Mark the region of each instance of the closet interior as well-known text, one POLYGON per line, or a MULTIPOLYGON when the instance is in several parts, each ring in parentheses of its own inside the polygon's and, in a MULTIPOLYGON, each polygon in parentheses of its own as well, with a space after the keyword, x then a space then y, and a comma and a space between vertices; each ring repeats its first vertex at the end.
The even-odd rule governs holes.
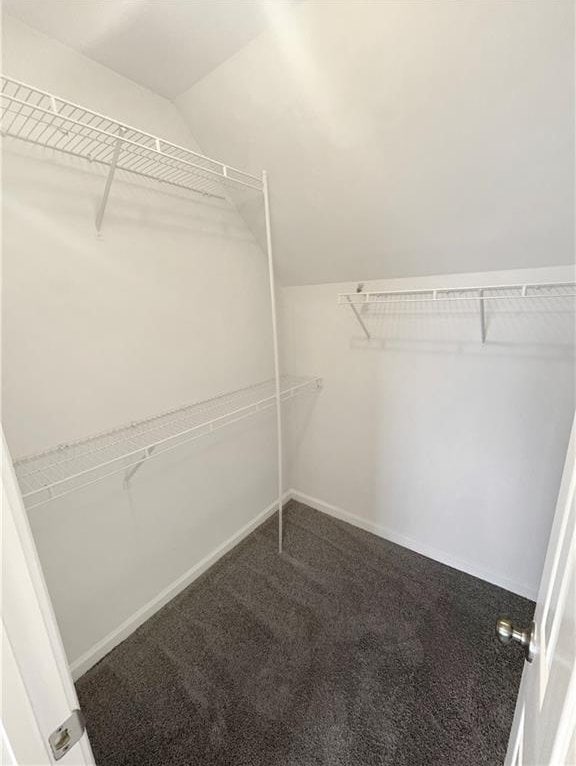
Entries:
POLYGON ((265 171, 260 178, 132 127, 19 81, 3 76, 0 81, 2 95, 1 130, 5 139, 15 139, 105 168, 106 179, 95 220, 95 231, 101 236, 105 213, 116 172, 151 180, 234 205, 233 192, 227 195, 227 189, 250 190, 260 198, 265 219, 267 259, 269 274, 274 371, 274 378, 161 413, 140 421, 119 425, 113 429, 17 459, 14 465, 26 507, 34 508, 117 474, 122 474, 126 486, 144 462, 242 419, 273 408, 276 412, 278 478, 278 496, 275 504, 278 514, 278 547, 282 551, 282 449, 281 404, 292 397, 317 391, 321 386, 320 378, 280 375, 279 367, 275 288, 268 186, 265 171))
MULTIPOLYGON (((4 14, 4 64, 0 82, 0 124, 3 159, 3 428, 97 764, 403 765, 504 763, 524 658, 495 642, 493 624, 503 612, 529 623, 536 600, 574 409, 576 275, 573 268, 563 106, 518 74, 531 40, 520 37, 507 49, 518 20, 544 36, 537 62, 545 82, 558 76, 550 50, 564 50, 562 2, 542 20, 525 7, 503 15, 501 36, 483 11, 437 5, 436 34, 450 39, 454 24, 472 28, 506 72, 497 88, 487 62, 470 64, 471 87, 486 93, 476 134, 466 111, 471 95, 445 80, 460 47, 451 42, 449 56, 425 47, 424 62, 398 41, 424 36, 425 4, 344 4, 330 19, 327 3, 295 3, 182 92, 154 91, 73 40, 47 31, 57 3, 47 2, 44 16, 13 0, 4 14), (504 108, 491 89, 517 88, 518 115, 512 110, 503 143, 518 134, 523 108, 546 112, 546 124, 502 155, 489 137, 490 113, 504 108), (446 98, 422 113, 426 61, 438 64, 429 77, 446 98), (507 183, 527 158, 536 156, 540 175, 507 183), (370 82, 376 71, 402 84, 386 90, 370 82), (543 144, 555 127, 555 150, 543 144)), ((180 13, 213 13, 202 4, 177 3, 180 13)), ((152 3, 146 12, 171 14, 170 4, 152 3)), ((143 53, 133 39, 132 64, 143 53)))

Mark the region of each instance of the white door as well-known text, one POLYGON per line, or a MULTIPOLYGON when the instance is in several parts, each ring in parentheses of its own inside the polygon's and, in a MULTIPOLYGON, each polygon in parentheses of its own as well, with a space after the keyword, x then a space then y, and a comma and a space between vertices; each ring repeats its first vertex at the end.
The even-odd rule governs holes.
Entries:
MULTIPOLYGON (((533 659, 525 663, 506 760, 506 766, 576 766, 576 564, 575 546, 576 492, 576 418, 573 426, 535 612, 532 641, 533 659)), ((521 629, 516 636, 522 638, 521 629)))
MULTIPOLYGON (((0 447, 2 451, 2 474, 0 478, 2 498, 2 722, 0 741, 2 765, 41 766, 58 762, 64 765, 91 766, 94 761, 86 732, 74 745, 76 715, 53 739, 59 759, 53 753, 48 739, 71 715, 79 705, 32 536, 17 484, 10 456, 2 433, 0 447)), ((61 555, 66 555, 64 540, 61 555)))

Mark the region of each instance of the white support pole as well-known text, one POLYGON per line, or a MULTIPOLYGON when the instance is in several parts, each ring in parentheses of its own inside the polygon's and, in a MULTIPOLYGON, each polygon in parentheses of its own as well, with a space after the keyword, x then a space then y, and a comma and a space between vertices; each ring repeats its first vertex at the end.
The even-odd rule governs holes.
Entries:
POLYGON ((113 180, 122 144, 121 136, 125 133, 124 129, 120 128, 118 132, 119 137, 116 142, 105 186, 103 195, 97 215, 96 220, 96 226, 97 234, 100 234, 105 211, 113 180))
POLYGON ((281 554, 283 546, 283 458, 281 401, 279 356, 276 299, 274 266, 272 246, 270 211, 267 172, 263 171, 262 176, 266 231, 266 242, 269 276, 274 361, 275 391, 277 428, 278 489, 278 549, 281 554))

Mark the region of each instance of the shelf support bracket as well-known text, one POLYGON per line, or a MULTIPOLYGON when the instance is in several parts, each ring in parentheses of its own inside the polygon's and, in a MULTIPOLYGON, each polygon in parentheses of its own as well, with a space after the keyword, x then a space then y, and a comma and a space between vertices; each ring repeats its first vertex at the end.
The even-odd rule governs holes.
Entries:
POLYGON ((124 486, 127 487, 132 478, 143 464, 150 456, 154 452, 155 446, 150 446, 152 447, 146 449, 144 455, 141 460, 134 465, 126 471, 124 479, 124 486))
POLYGON ((124 128, 119 128, 118 135, 113 152, 112 159, 109 168, 103 194, 97 214, 96 219, 96 225, 97 235, 100 235, 105 212, 111 188, 115 173, 120 152, 123 144, 122 137, 125 132, 124 128))
POLYGON ((347 300, 351 308, 365 335, 367 339, 371 339, 370 334, 358 310, 354 304, 347 295, 347 300))
POLYGON ((479 294, 480 323, 481 337, 481 341, 483 345, 486 340, 486 327, 485 310, 484 291, 480 289, 479 294))

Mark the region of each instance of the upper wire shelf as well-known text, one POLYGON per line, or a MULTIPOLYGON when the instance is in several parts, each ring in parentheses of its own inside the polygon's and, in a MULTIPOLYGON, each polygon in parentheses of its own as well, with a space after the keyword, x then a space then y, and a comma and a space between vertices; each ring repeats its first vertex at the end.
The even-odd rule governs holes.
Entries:
MULTIPOLYGON (((31 508, 44 504, 118 473, 125 472, 126 483, 144 462, 238 421, 274 407, 277 398, 274 379, 183 407, 97 435, 16 460, 14 466, 26 507, 31 508)), ((291 376, 280 376, 281 401, 286 401, 297 395, 316 392, 321 386, 321 378, 291 376)))
POLYGON ((489 286, 453 287, 398 291, 363 291, 363 285, 359 284, 355 293, 338 293, 337 303, 351 308, 366 337, 371 338, 370 332, 364 320, 369 307, 377 305, 383 307, 392 305, 417 303, 422 304, 445 304, 466 302, 478 307, 480 322, 481 342, 486 342, 486 332, 485 304, 492 301, 572 298, 576 297, 576 282, 558 282, 554 283, 533 283, 489 286))
POLYGON ((18 139, 88 161, 97 165, 111 167, 138 176, 225 200, 222 187, 246 187, 263 193, 263 179, 135 128, 37 88, 6 76, 0 76, 0 130, 2 135, 18 139))

